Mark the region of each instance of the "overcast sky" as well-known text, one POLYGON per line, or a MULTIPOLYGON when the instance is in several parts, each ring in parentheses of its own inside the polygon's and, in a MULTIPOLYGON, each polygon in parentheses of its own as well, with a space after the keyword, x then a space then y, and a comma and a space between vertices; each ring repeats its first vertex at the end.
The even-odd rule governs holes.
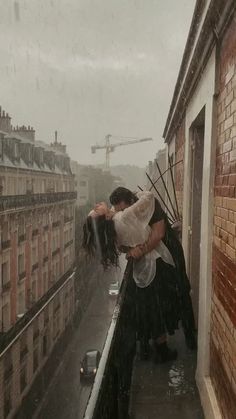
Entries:
POLYGON ((111 159, 111 164, 136 164, 143 167, 154 158, 156 153, 163 145, 162 135, 193 13, 195 0, 123 0, 0 0, 0 26, 1 30, 0 45, 0 105, 12 115, 14 125, 33 125, 36 130, 36 139, 51 142, 56 129, 60 140, 66 144, 68 152, 72 158, 83 164, 96 164, 105 162, 105 151, 101 150, 91 155, 91 145, 103 142, 106 134, 139 138, 152 137, 155 141, 117 148, 111 159))

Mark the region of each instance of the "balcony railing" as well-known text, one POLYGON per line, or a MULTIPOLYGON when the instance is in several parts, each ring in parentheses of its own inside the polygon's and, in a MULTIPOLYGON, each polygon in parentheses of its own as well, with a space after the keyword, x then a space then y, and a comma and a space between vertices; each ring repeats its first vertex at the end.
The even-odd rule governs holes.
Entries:
POLYGON ((60 226, 60 220, 59 220, 57 221, 56 221, 52 223, 52 227, 55 228, 60 226))
POLYGON ((26 240, 26 234, 22 234, 18 236, 18 244, 26 240))
POLYGON ((74 217, 72 216, 65 216, 64 219, 64 223, 70 222, 73 221, 74 217))
POLYGON ((11 284, 10 280, 7 282, 2 284, 2 291, 3 293, 9 291, 10 287, 11 289, 11 284))
POLYGON ((10 248, 11 242, 10 240, 4 240, 6 241, 2 241, 1 244, 2 250, 4 250, 10 248))
POLYGON ((45 256, 43 259, 43 263, 45 264, 48 260, 49 259, 48 256, 45 256))
POLYGON ((39 233, 39 229, 34 229, 32 232, 32 237, 34 237, 38 235, 39 233))
POLYGON ((20 195, 16 195, 0 196, 0 213, 7 210, 14 209, 23 208, 27 206, 43 205, 68 200, 75 200, 78 194, 74 191, 70 192, 66 192, 50 193, 38 194, 20 195))
POLYGON ((69 241, 64 245, 64 248, 66 248, 73 244, 73 239, 69 241))
POLYGON ((20 281, 26 277, 26 271, 21 271, 23 272, 19 273, 18 280, 20 281))
POLYGON ((61 248, 59 248, 55 249, 52 253, 52 257, 56 256, 58 253, 59 255, 60 249, 61 248))
POLYGON ((130 261, 127 265, 118 300, 101 358, 94 385, 89 398, 84 418, 97 419, 123 419, 128 417, 129 395, 134 356, 136 347, 135 308, 134 298, 135 292, 135 286, 132 277, 132 264, 130 261))
POLYGON ((37 262, 33 264, 32 267, 32 272, 34 272, 37 268, 38 270, 39 264, 39 263, 37 262))
POLYGON ((27 347, 23 348, 20 352, 20 361, 23 361, 28 353, 28 348, 27 347))
POLYGON ((11 365, 6 369, 4 371, 4 381, 10 380, 8 379, 11 377, 13 373, 13 365, 11 365))

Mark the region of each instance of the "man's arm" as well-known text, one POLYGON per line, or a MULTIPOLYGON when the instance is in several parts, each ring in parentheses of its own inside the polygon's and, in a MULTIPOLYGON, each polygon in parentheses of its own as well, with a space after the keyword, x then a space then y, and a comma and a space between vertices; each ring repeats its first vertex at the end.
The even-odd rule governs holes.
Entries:
POLYGON ((165 220, 161 220, 151 225, 151 231, 147 241, 143 244, 137 246, 129 251, 127 255, 129 257, 133 257, 134 259, 138 259, 142 257, 144 255, 150 252, 154 249, 156 248, 160 241, 164 238, 165 234, 165 220))

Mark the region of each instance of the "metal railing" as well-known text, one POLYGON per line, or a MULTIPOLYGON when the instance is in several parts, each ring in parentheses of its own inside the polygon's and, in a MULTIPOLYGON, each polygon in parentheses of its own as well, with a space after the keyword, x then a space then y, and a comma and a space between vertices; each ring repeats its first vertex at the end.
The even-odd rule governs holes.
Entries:
POLYGON ((132 262, 128 262, 119 295, 117 304, 115 308, 111 324, 103 350, 99 366, 85 412, 84 419, 124 419, 128 418, 129 395, 134 356, 136 347, 135 309, 134 298, 135 288, 132 276, 132 262))
POLYGON ((16 195, 0 196, 0 213, 7 210, 14 209, 23 208, 27 206, 31 206, 47 204, 58 202, 66 200, 75 200, 77 196, 77 192, 73 191, 69 192, 62 192, 48 193, 36 194, 20 195, 16 195))
POLYGON ((2 241, 1 244, 2 250, 4 250, 10 248, 11 243, 10 239, 8 240, 2 241))

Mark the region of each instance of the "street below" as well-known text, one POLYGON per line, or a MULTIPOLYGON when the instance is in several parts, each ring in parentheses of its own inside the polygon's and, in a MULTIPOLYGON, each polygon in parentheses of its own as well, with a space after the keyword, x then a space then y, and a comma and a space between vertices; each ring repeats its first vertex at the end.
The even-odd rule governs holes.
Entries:
POLYGON ((73 338, 64 354, 64 357, 56 371, 41 403, 34 415, 34 419, 82 419, 92 387, 92 382, 80 383, 80 363, 86 351, 90 349, 95 349, 102 352, 112 317, 116 301, 116 297, 110 297, 108 292, 110 283, 116 280, 122 281, 125 265, 125 259, 121 258, 121 269, 106 271, 102 279, 97 282, 93 297, 79 325, 75 330, 73 338))

